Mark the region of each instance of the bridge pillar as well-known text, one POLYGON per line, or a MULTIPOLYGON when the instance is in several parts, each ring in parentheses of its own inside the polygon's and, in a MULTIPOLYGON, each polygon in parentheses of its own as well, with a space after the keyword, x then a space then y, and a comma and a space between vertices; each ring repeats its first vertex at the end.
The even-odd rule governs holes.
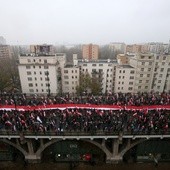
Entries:
POLYGON ((113 154, 109 155, 110 156, 106 158, 106 163, 117 163, 122 162, 123 158, 119 153, 119 143, 120 143, 119 139, 113 139, 112 144, 112 153, 113 154))
POLYGON ((31 139, 30 139, 28 140, 27 141, 28 152, 25 156, 25 160, 29 163, 40 163, 41 161, 41 155, 35 153, 34 151, 33 144, 31 139))

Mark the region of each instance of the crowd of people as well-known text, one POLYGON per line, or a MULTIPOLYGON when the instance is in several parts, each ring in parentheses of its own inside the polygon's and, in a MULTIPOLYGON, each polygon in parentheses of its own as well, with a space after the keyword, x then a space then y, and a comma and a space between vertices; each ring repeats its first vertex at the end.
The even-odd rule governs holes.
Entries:
POLYGON ((84 96, 72 96, 68 95, 68 94, 61 97, 59 96, 48 96, 50 97, 44 96, 39 96, 35 95, 31 97, 28 97, 24 94, 17 95, 11 94, 1 94, 0 97, 0 105, 10 105, 29 106, 45 105, 58 104, 71 104, 69 103, 76 104, 86 104, 107 105, 114 105, 129 106, 133 106, 154 105, 169 105, 170 103, 170 93, 156 93, 150 92, 152 93, 135 93, 137 94, 129 93, 118 93, 103 95, 97 96, 89 95, 91 94, 84 96))
POLYGON ((146 134, 150 134, 154 133, 158 134, 162 134, 168 133, 169 129, 170 118, 170 114, 168 110, 163 109, 149 110, 112 110, 90 109, 81 109, 76 108, 72 109, 67 109, 61 110, 57 109, 49 110, 19 111, 15 110, 11 111, 4 110, 0 110, 0 131, 21 132, 41 133, 45 134, 49 132, 53 132, 55 134, 68 133, 92 133, 94 134, 100 132, 102 133, 117 134, 120 132, 134 134, 140 134, 138 133, 146 134))
MULTIPOLYGON (((165 109, 141 109, 133 110, 135 109, 126 110, 125 107, 116 110, 112 109, 92 108, 69 108, 65 107, 67 108, 62 109, 57 108, 53 109, 22 110, 16 110, 0 109, 0 131, 21 132, 28 132, 43 133, 52 132, 56 134, 60 134, 65 132, 98 133, 96 132, 108 133, 113 134, 121 132, 126 133, 140 133, 144 134, 157 133, 166 133, 169 131, 170 121, 170 111, 165 109)), ((170 105, 170 93, 141 93, 133 94, 129 93, 125 94, 121 93, 117 93, 115 94, 109 94, 105 96, 97 96, 89 95, 77 97, 66 95, 64 97, 54 96, 46 97, 34 95, 33 97, 28 97, 23 94, 18 95, 8 94, 0 94, 0 106, 12 105, 21 106, 37 106, 42 105, 65 104, 82 104, 105 105, 131 106, 158 105, 170 105)))

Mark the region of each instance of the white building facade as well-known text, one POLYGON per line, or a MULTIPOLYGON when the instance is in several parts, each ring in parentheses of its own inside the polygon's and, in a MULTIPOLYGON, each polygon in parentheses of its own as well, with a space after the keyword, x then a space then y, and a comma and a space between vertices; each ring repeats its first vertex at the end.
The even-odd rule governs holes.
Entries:
POLYGON ((41 56, 43 55, 28 54, 19 56, 19 64, 18 66, 20 79, 22 91, 23 93, 32 94, 56 94, 60 92, 61 86, 61 70, 66 60, 66 58, 65 54, 47 55, 41 56))

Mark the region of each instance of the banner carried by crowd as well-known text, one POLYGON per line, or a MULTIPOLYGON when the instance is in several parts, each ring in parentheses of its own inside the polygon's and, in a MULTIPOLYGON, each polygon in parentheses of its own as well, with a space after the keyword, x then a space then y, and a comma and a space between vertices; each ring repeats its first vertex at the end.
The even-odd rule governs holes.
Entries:
POLYGON ((54 104, 50 105, 45 105, 31 106, 27 106, 9 105, 0 105, 0 110, 16 110, 20 111, 31 110, 45 110, 58 109, 63 110, 71 108, 85 109, 89 109, 106 110, 118 110, 122 109, 129 110, 143 110, 147 109, 150 110, 159 109, 163 109, 170 110, 170 105, 152 105, 134 106, 130 105, 125 106, 115 105, 103 105, 85 104, 54 104))

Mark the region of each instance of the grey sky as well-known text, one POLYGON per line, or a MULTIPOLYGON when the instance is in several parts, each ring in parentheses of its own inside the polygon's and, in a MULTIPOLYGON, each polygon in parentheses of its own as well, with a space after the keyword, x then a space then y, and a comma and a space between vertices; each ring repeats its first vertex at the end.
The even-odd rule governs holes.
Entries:
POLYGON ((60 43, 88 43, 107 44, 111 42, 139 43, 155 41, 158 42, 168 42, 170 38, 170 0, 0 0, 0 36, 4 36, 6 39, 8 44, 21 44, 48 43, 53 44, 60 43))

